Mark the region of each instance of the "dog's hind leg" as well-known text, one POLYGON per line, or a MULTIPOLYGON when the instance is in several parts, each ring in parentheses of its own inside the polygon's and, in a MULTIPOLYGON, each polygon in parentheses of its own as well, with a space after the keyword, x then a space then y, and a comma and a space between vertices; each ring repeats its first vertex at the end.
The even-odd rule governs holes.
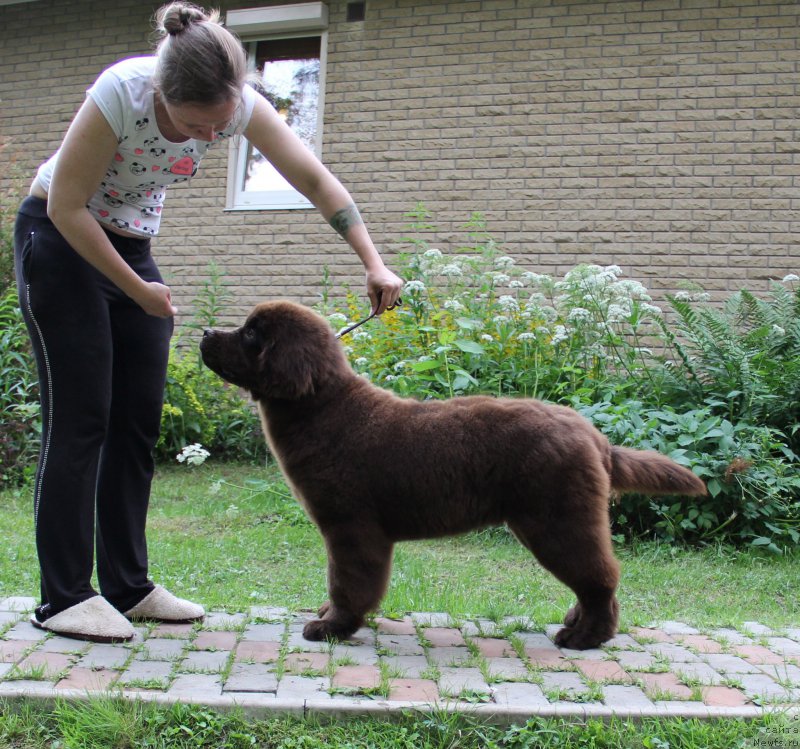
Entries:
POLYGON ((347 639, 363 624, 367 613, 377 608, 386 591, 390 575, 393 546, 378 529, 369 529, 355 523, 347 527, 327 528, 323 532, 328 554, 328 578, 329 600, 319 611, 319 618, 311 621, 304 628, 303 635, 307 640, 347 639))
POLYGON ((579 602, 566 614, 563 628, 556 634, 555 642, 558 646, 580 650, 597 647, 616 634, 618 623, 618 605, 615 593, 619 579, 619 565, 613 554, 607 516, 588 518, 584 517, 572 521, 548 519, 545 524, 533 518, 517 518, 508 521, 508 526, 519 540, 533 553, 542 565, 575 592, 579 602))

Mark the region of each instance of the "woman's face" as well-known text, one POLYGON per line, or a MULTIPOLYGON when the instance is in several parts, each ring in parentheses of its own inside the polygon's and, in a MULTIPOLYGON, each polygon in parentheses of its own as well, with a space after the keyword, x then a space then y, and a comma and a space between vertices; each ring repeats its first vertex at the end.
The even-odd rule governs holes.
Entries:
POLYGON ((216 105, 189 103, 174 105, 164 102, 166 112, 173 126, 178 132, 187 137, 210 142, 215 140, 218 133, 223 131, 233 120, 238 107, 238 100, 229 100, 216 105))

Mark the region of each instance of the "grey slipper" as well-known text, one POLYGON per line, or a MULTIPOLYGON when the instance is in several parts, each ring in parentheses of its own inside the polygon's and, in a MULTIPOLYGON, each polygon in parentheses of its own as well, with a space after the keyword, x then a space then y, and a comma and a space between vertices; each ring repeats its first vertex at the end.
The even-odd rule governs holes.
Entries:
POLYGON ((133 621, 157 621, 175 623, 189 623, 204 619, 205 611, 202 606, 183 599, 178 598, 161 586, 157 584, 152 591, 134 607, 124 613, 124 616, 133 621))
POLYGON ((100 643, 126 642, 132 640, 136 632, 128 620, 107 601, 103 597, 98 595, 73 606, 40 622, 35 616, 31 616, 31 623, 40 629, 70 638, 100 643))

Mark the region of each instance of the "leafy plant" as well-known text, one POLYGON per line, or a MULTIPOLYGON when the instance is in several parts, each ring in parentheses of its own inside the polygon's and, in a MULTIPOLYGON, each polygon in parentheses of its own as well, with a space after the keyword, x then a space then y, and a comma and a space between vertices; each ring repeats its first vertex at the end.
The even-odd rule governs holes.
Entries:
POLYGON ((29 348, 29 338, 18 304, 16 291, 10 287, 0 297, 0 411, 3 415, 0 425, 0 483, 17 483, 27 477, 33 469, 38 451, 41 430, 37 378, 35 367, 29 348))
POLYGON ((643 498, 635 495, 622 496, 611 508, 616 526, 630 534, 653 534, 667 541, 706 542, 721 538, 766 547, 777 554, 787 547, 795 547, 800 539, 800 476, 795 469, 798 459, 777 430, 744 422, 733 423, 706 407, 679 413, 669 408, 649 408, 637 401, 614 403, 608 401, 587 405, 576 401, 574 405, 616 444, 656 450, 689 468, 707 482, 708 497, 643 498))
MULTIPOLYGON (((181 455, 187 446, 199 444, 217 459, 229 458, 239 460, 263 461, 267 453, 259 420, 252 405, 238 389, 224 382, 214 373, 203 365, 195 341, 187 342, 178 335, 171 344, 160 436, 156 449, 157 459, 170 461, 181 455)), ((216 264, 209 264, 207 278, 193 303, 196 315, 187 327, 191 330, 200 330, 217 325, 222 311, 232 301, 223 272, 216 264)))
MULTIPOLYGON (((650 353, 643 340, 658 331, 655 321, 661 313, 640 283, 621 279, 621 270, 615 266, 580 265, 559 280, 518 268, 515 260, 501 252, 480 215, 474 214, 465 227, 468 241, 448 254, 416 236, 409 239, 414 250, 403 257, 404 306, 371 328, 354 332, 346 344, 356 369, 374 381, 402 393, 431 398, 481 392, 560 400, 581 389, 591 398, 613 383, 628 382, 632 388, 647 387, 650 353)), ((330 314, 335 326, 360 315, 350 297, 347 309, 330 314)), ((412 230, 429 232, 428 213, 419 205, 413 214, 412 230)))
POLYGON ((673 365, 666 368, 665 386, 672 390, 672 398, 707 403, 714 411, 731 419, 765 424, 783 430, 796 450, 800 449, 800 283, 796 276, 787 276, 782 283, 773 283, 768 297, 762 299, 745 290, 733 294, 721 308, 697 304, 689 294, 669 298, 677 315, 677 333, 663 326, 664 337, 676 355, 673 365))

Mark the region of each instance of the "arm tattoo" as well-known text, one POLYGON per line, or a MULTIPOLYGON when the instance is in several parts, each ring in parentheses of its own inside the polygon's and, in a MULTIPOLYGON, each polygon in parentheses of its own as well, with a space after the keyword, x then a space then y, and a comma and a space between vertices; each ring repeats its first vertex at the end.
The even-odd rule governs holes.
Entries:
POLYGON ((339 235, 345 238, 350 228, 358 224, 364 224, 361 216, 355 204, 351 204, 345 208, 338 210, 329 220, 330 225, 336 230, 339 235))

